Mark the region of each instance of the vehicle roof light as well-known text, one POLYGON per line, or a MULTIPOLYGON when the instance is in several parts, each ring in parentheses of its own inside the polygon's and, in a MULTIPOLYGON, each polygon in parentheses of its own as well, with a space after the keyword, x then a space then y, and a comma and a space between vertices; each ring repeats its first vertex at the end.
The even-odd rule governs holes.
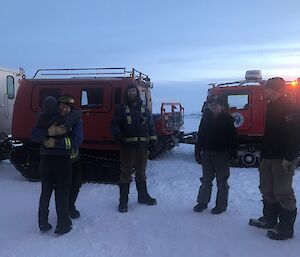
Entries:
POLYGON ((298 84, 297 80, 293 80, 291 83, 291 86, 296 87, 294 86, 298 86, 298 84))

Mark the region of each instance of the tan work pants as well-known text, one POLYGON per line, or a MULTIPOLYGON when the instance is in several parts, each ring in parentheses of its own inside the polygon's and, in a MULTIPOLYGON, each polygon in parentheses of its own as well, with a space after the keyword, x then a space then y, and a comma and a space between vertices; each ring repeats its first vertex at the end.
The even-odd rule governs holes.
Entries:
POLYGON ((120 179, 120 183, 130 183, 132 174, 135 173, 136 179, 138 181, 145 181, 146 179, 145 171, 146 169, 148 154, 148 148, 143 145, 133 145, 131 146, 121 146, 120 155, 120 162, 121 162, 120 166, 121 172, 120 179))
POLYGON ((283 169, 282 164, 282 159, 262 159, 259 170, 260 174, 260 183, 259 188, 262 194, 264 200, 271 204, 279 202, 282 208, 288 210, 292 210, 296 209, 296 201, 294 193, 292 186, 292 183, 294 172, 287 172, 283 169))

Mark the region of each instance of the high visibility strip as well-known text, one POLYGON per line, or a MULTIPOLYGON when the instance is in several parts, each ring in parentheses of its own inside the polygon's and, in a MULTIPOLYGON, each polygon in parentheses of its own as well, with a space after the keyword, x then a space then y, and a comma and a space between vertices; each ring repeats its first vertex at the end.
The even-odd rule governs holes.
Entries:
POLYGON ((131 116, 127 116, 127 124, 132 124, 132 120, 131 116))
POLYGON ((128 142, 137 142, 138 141, 138 137, 132 137, 130 138, 125 138, 125 141, 128 142))
POLYGON ((68 138, 69 148, 70 150, 71 148, 71 142, 70 138, 68 138))
POLYGON ((74 159, 78 156, 79 152, 78 150, 75 151, 73 150, 72 149, 71 156, 70 155, 71 159, 74 159))
POLYGON ((130 113, 130 110, 128 105, 125 106, 125 111, 126 113, 130 113))
POLYGON ((146 137, 132 137, 130 138, 126 138, 124 139, 126 143, 127 142, 137 142, 139 141, 146 142, 150 140, 146 137))
POLYGON ((68 138, 69 144, 69 149, 71 149, 71 140, 72 139, 68 138))
POLYGON ((150 136, 150 140, 157 140, 157 136, 150 136))
POLYGON ((70 138, 65 138, 65 141, 66 149, 71 149, 71 142, 70 138))
MULTIPOLYGON (((126 113, 130 113, 130 109, 128 105, 125 105, 125 111, 126 113)), ((142 105, 141 108, 141 112, 144 113, 146 112, 146 107, 142 105)))

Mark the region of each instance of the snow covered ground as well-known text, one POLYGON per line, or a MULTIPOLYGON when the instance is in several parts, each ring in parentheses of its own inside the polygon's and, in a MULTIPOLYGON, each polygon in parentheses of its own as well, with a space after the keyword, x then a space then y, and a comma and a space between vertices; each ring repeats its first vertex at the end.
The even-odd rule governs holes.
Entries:
MULTIPOLYGON (((39 232, 37 224, 37 213, 40 190, 40 184, 26 181, 21 176, 7 160, 0 164, 0 257, 78 257, 172 257, 194 256, 215 257, 280 257, 299 256, 300 248, 300 219, 295 222, 295 238, 284 242, 272 241, 265 237, 266 231, 248 226, 248 218, 257 217, 261 214, 261 205, 258 187, 258 174, 256 169, 244 169, 232 168, 230 180, 230 195, 228 211, 220 215, 210 215, 210 209, 214 207, 215 189, 208 209, 202 213, 194 213, 192 209, 196 201, 201 173, 201 167, 194 161, 193 152, 193 146, 183 145, 161 156, 158 160, 150 161, 147 169, 148 175, 149 192, 159 201, 157 206, 143 206, 138 204, 135 186, 131 186, 129 213, 123 214, 117 212, 118 198, 118 187, 114 185, 107 185, 87 183, 82 186, 77 205, 82 215, 78 220, 73 221, 73 231, 63 236, 56 236, 53 231, 43 234, 39 232)), ((186 119, 186 130, 197 129, 199 117, 191 116, 186 119)), ((296 196, 300 200, 300 175, 299 170, 295 176, 294 185, 296 196)), ((54 202, 52 198, 50 210, 50 224, 56 225, 54 202)))

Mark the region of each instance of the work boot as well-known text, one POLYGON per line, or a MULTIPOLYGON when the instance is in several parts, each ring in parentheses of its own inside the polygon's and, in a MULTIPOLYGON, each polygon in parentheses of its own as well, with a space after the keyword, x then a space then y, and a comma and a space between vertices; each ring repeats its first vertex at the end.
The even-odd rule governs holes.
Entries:
POLYGON ((41 224, 40 223, 39 228, 41 232, 46 232, 52 229, 52 225, 49 223, 45 224, 41 224))
POLYGON ((254 226, 258 228, 269 229, 270 229, 274 227, 274 225, 269 225, 264 216, 259 217, 261 218, 255 219, 251 219, 249 220, 249 224, 250 226, 254 226))
POLYGON ((136 181, 136 186, 138 193, 138 203, 149 205, 156 205, 157 203, 156 199, 151 197, 149 194, 148 194, 146 181, 136 181))
POLYGON ((284 209, 281 208, 279 215, 279 222, 275 227, 274 229, 268 231, 267 233, 267 237, 273 240, 285 240, 293 237, 294 233, 294 229, 293 229, 297 213, 297 209, 291 211, 284 209))
POLYGON ((275 227, 277 223, 279 211, 280 209, 280 204, 278 203, 274 203, 272 204, 265 201, 263 201, 263 216, 257 219, 251 219, 249 220, 249 224, 250 226, 254 226, 260 228, 266 229, 270 229, 275 227))
POLYGON ((75 206, 71 206, 73 207, 69 208, 69 217, 72 219, 76 219, 80 217, 80 213, 76 208, 75 206))
POLYGON ((119 212, 124 213, 128 211, 128 197, 129 193, 130 183, 120 183, 119 185, 120 195, 119 202, 119 206, 118 208, 119 212))
POLYGON ((211 210, 211 213, 216 215, 219 214, 220 214, 226 211, 226 208, 222 208, 217 206, 215 207, 211 210))
POLYGON ((39 228, 41 232, 46 232, 52 229, 52 225, 50 223, 49 225, 48 219, 49 211, 42 212, 44 211, 39 210, 39 215, 38 220, 39 224, 39 228))
POLYGON ((195 207, 194 205, 193 211, 201 213, 199 212, 201 212, 205 209, 207 209, 207 204, 203 203, 198 203, 195 207))
POLYGON ((58 220, 57 226, 55 230, 55 232, 56 234, 61 235, 65 234, 71 231, 72 227, 72 222, 69 218, 63 219, 63 222, 59 217, 58 220))
POLYGON ((72 230, 72 226, 70 224, 69 226, 65 225, 67 226, 57 227, 56 226, 55 233, 55 234, 62 235, 67 233, 71 231, 72 230))

